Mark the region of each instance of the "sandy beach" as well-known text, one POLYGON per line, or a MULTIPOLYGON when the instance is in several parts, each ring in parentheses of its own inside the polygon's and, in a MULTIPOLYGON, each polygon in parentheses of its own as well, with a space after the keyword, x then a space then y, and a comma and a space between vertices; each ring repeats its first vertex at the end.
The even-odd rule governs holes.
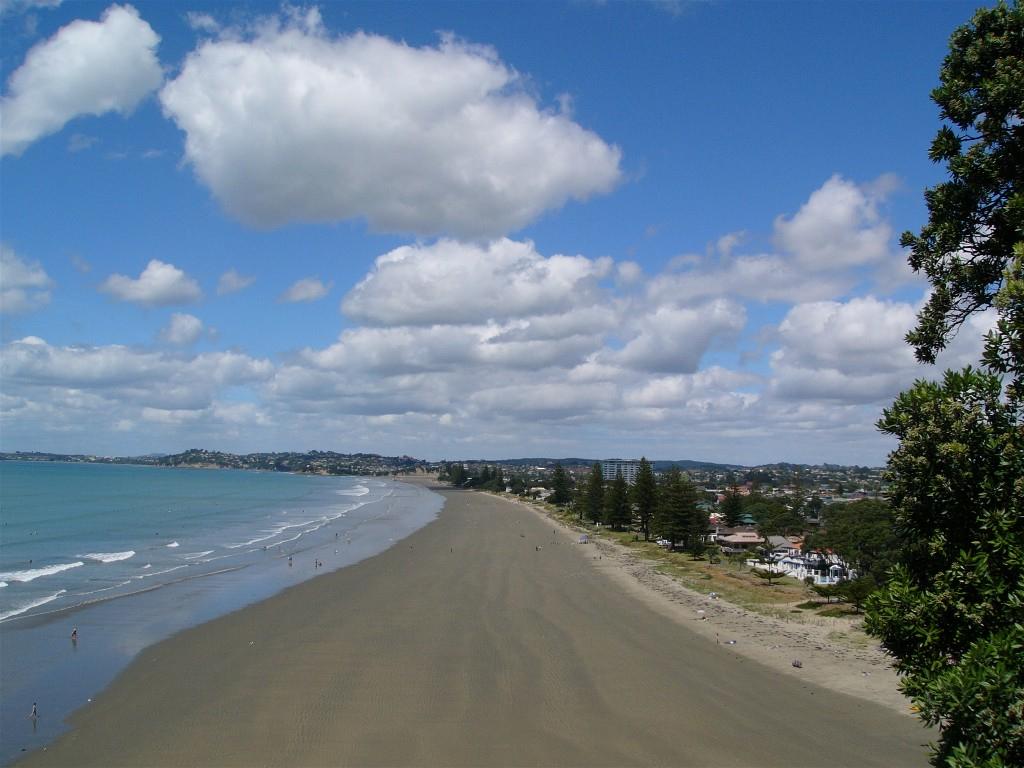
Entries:
POLYGON ((110 687, 72 718, 72 732, 18 764, 36 766, 624 766, 924 766, 929 735, 905 710, 885 669, 865 666, 873 661, 822 646, 823 639, 788 628, 794 648, 774 642, 776 627, 730 613, 728 605, 705 609, 696 593, 686 598, 635 573, 637 566, 605 546, 576 544, 575 536, 527 506, 481 493, 441 489, 447 504, 437 520, 377 557, 295 586, 268 600, 174 636, 144 651, 110 687), (805 659, 803 669, 791 668, 794 653, 805 659))
MULTIPOLYGON (((860 642, 835 638, 836 634, 849 636, 850 620, 784 620, 752 611, 686 587, 677 580, 657 570, 654 563, 613 542, 597 538, 592 541, 599 557, 593 564, 621 587, 657 611, 717 644, 729 644, 732 651, 784 674, 790 674, 824 687, 886 706, 903 715, 913 716, 909 701, 898 689, 898 677, 888 656, 875 641, 860 642), (800 661, 800 668, 794 667, 793 660, 800 661)), ((545 520, 557 524, 537 504, 518 502, 545 520)), ((586 529, 582 528, 566 531, 575 538, 586 529)))

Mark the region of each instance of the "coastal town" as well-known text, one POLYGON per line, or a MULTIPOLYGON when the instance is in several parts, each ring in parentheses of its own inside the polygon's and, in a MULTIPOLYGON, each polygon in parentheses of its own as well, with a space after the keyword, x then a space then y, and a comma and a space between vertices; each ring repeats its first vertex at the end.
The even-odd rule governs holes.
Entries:
MULTIPOLYGON (((830 587, 859 580, 864 563, 853 562, 861 551, 837 552, 836 540, 827 535, 829 513, 859 501, 872 510, 887 509, 887 485, 881 468, 776 464, 748 468, 692 462, 650 462, 656 484, 664 481, 665 473, 689 464, 684 474, 694 490, 693 511, 698 531, 688 549, 698 556, 706 553, 713 561, 725 556, 763 573, 763 577, 786 576, 811 586, 830 587)), ((584 522, 588 479, 598 466, 607 487, 618 477, 634 492, 641 460, 610 459, 594 462, 573 459, 569 465, 543 460, 527 465, 521 462, 459 462, 457 472, 449 462, 430 469, 464 487, 481 487, 578 510, 578 519, 584 522), (564 477, 571 493, 566 499, 558 499, 558 476, 564 477)), ((628 520, 622 527, 627 531, 640 531, 635 503, 630 505, 628 520)), ((655 536, 658 545, 668 549, 683 548, 684 542, 655 536)), ((606 515, 590 515, 590 523, 598 528, 611 522, 606 515)))
MULTIPOLYGON (((669 471, 681 470, 695 491, 695 512, 703 523, 703 531, 693 538, 714 557, 730 557, 770 576, 786 576, 814 586, 833 586, 857 580, 861 566, 837 550, 823 533, 828 510, 864 500, 885 503, 887 487, 882 468, 833 465, 768 464, 752 467, 685 460, 650 462, 656 482, 661 482, 669 471), (736 514, 730 515, 723 511, 733 497, 736 503, 736 514)), ((539 502, 552 501, 560 472, 571 495, 554 503, 567 508, 582 507, 586 482, 595 465, 599 466, 608 485, 621 475, 628 488, 635 484, 641 461, 632 459, 525 459, 428 462, 408 455, 397 456, 313 450, 306 452, 266 452, 241 455, 204 449, 191 449, 178 454, 123 457, 15 452, 0 454, 0 460, 140 465, 177 468, 254 470, 323 475, 363 476, 434 475, 465 488, 477 487, 539 502)), ((670 550, 683 543, 655 536, 656 542, 670 550)), ((592 515, 591 524, 598 527, 608 522, 592 515)), ((626 530, 635 529, 632 509, 626 530)))

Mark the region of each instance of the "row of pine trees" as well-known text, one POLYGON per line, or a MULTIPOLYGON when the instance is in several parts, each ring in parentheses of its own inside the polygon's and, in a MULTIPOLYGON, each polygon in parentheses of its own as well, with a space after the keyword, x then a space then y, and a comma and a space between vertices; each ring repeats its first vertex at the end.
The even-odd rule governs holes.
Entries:
POLYGON ((595 463, 584 482, 573 495, 569 477, 559 463, 554 469, 552 503, 563 506, 572 503, 580 519, 609 526, 613 530, 635 529, 646 541, 652 537, 667 540, 673 548, 680 547, 697 557, 704 553, 709 520, 707 512, 698 505, 700 498, 697 490, 688 477, 676 467, 656 479, 651 463, 642 457, 635 483, 630 487, 620 473, 614 478, 604 478, 600 463, 595 463))
MULTIPOLYGON (((652 538, 668 540, 673 548, 681 548, 698 558, 706 549, 705 537, 709 524, 708 514, 699 504, 700 494, 685 473, 675 467, 657 478, 649 461, 642 457, 635 485, 629 486, 621 475, 611 478, 604 478, 600 463, 596 463, 577 488, 572 477, 560 463, 556 463, 552 477, 550 502, 563 508, 571 507, 580 519, 607 526, 616 531, 635 530, 646 541, 652 538)), ((506 479, 500 466, 485 466, 477 472, 468 472, 460 462, 442 465, 441 476, 457 486, 487 490, 504 490, 507 483, 514 485, 513 492, 524 491, 522 480, 514 475, 506 479)), ((738 518, 742 511, 741 500, 736 492, 727 494, 721 510, 729 518, 738 518)))

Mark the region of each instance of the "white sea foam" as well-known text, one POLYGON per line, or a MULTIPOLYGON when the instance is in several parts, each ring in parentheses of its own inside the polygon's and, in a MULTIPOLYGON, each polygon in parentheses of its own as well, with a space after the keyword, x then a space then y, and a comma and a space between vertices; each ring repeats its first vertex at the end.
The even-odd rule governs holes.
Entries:
POLYGON ((174 541, 166 545, 167 548, 176 548, 180 546, 180 544, 176 541, 174 541))
POLYGON ((296 540, 300 538, 303 534, 300 532, 291 538, 282 540, 276 543, 276 547, 296 540))
POLYGON ((37 599, 0 614, 0 622, 26 612, 31 609, 58 599, 60 595, 64 594, 67 591, 63 589, 51 595, 37 599))
POLYGON ((0 581, 0 588, 3 588, 8 586, 8 583, 6 582, 0 581))
POLYGON ((142 567, 142 570, 148 569, 152 567, 152 564, 148 563, 142 567))
POLYGON ((310 525, 316 522, 316 520, 308 520, 292 523, 282 524, 273 529, 264 529, 259 532, 265 535, 256 537, 246 541, 232 544, 225 544, 224 546, 229 549, 235 549, 250 546, 273 538, 279 535, 288 529, 310 525))
POLYGON ((138 575, 132 576, 132 579, 138 580, 167 573, 189 567, 187 563, 183 565, 177 566, 167 569, 153 572, 142 575, 138 575))
POLYGON ((57 573, 84 565, 83 561, 77 561, 72 563, 55 565, 36 569, 0 573, 0 581, 6 581, 29 582, 41 577, 57 574, 57 573))
POLYGON ((113 586, 106 587, 95 590, 88 591, 77 593, 76 597, 81 597, 100 593, 118 588, 130 584, 131 580, 129 579, 113 585, 113 586))
POLYGON ((370 493, 370 489, 363 484, 351 489, 342 489, 334 491, 337 495, 350 496, 357 496, 355 497, 363 496, 370 493))
POLYGON ((234 553, 229 553, 227 554, 221 555, 213 557, 204 558, 198 561, 202 563, 207 563, 222 559, 229 558, 238 556, 234 553))
POLYGON ((229 549, 236 549, 247 546, 270 539, 279 534, 281 531, 276 530, 269 532, 264 532, 266 535, 243 542, 231 544, 225 544, 224 546, 229 549))
POLYGON ((80 554, 75 556, 107 563, 115 562, 125 560, 132 557, 137 553, 134 551, 123 551, 125 552, 103 553, 94 553, 80 554))
POLYGON ((199 552, 180 555, 181 559, 188 560, 192 560, 204 557, 214 552, 214 550, 207 550, 205 551, 199 552))

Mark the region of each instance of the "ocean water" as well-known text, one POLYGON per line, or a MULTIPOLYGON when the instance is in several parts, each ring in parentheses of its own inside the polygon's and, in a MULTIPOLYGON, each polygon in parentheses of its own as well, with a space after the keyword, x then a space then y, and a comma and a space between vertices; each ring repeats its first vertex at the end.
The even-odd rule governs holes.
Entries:
POLYGON ((64 729, 63 719, 102 689, 140 650, 178 631, 265 598, 293 584, 375 555, 434 519, 444 500, 421 487, 375 478, 327 477, 233 470, 177 469, 119 465, 0 462, 0 762, 5 764, 51 740, 64 729), (28 717, 35 702, 40 717, 28 717))

